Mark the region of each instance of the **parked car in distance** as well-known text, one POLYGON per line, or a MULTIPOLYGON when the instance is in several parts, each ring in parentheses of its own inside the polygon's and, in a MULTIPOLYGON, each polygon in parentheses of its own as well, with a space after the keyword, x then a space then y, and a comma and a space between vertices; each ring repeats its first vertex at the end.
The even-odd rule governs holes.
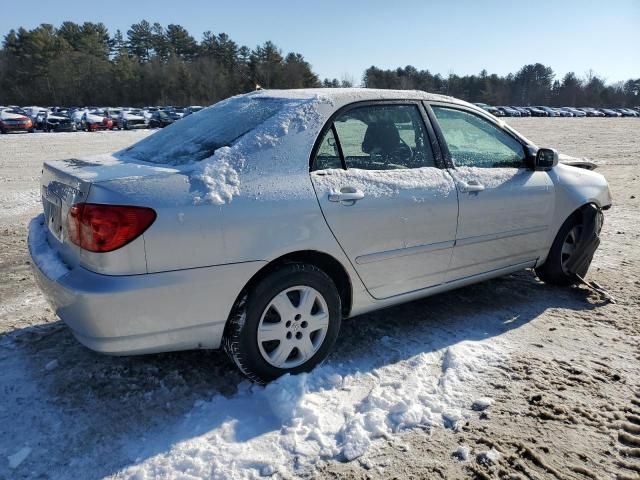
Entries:
POLYGON ((535 108, 542 110, 547 113, 548 118, 549 117, 557 117, 561 116, 559 112, 556 110, 550 107, 544 106, 536 106, 535 108))
POLYGON ((532 117, 546 117, 550 115, 544 110, 540 108, 536 107, 523 107, 529 111, 532 117))
POLYGON ((622 116, 629 117, 636 117, 640 116, 640 114, 637 112, 629 108, 617 108, 616 111, 622 114, 622 116))
POLYGON ((604 117, 605 115, 604 113, 594 108, 588 107, 579 108, 579 109, 585 112, 588 117, 604 117))
POLYGON ((532 116, 531 115, 531 112, 527 109, 524 107, 514 106, 509 107, 520 112, 521 116, 528 117, 532 116))
POLYGON ((576 108, 570 107, 560 107, 559 110, 568 112, 572 114, 572 116, 577 117, 586 117, 586 113, 576 108))
POLYGON ((159 110, 154 112, 148 120, 148 128, 163 128, 173 123, 174 121, 169 115, 169 114, 161 110, 159 110))
POLYGON ((559 163, 557 151, 538 147, 480 107, 449 97, 421 92, 366 89, 265 90, 234 97, 188 117, 113 155, 44 162, 41 186, 44 213, 30 223, 28 243, 37 282, 77 339, 92 349, 111 354, 136 354, 200 348, 223 348, 250 379, 263 383, 284 374, 308 371, 326 357, 338 335, 342 319, 532 267, 549 284, 570 285, 586 273, 602 222, 602 210, 612 205, 607 181, 595 172, 559 163))
POLYGON ((178 108, 169 108, 171 109, 167 109, 163 110, 169 115, 169 117, 175 121, 180 119, 183 118, 184 114, 184 109, 178 108))
POLYGON ((558 112, 560 117, 572 117, 576 116, 569 110, 566 110, 562 108, 556 107, 553 109, 558 112))
POLYGON ((503 116, 512 117, 520 117, 521 113, 517 110, 507 106, 500 106, 496 107, 503 113, 503 116))
POLYGON ((0 133, 5 134, 11 132, 23 131, 30 132, 34 131, 32 120, 28 116, 26 112, 18 108, 5 108, 0 109, 0 133))
POLYGON ((71 132, 76 131, 76 126, 73 120, 67 115, 64 115, 62 111, 55 113, 50 113, 44 116, 42 120, 42 129, 48 132, 71 132))
POLYGON ((157 107, 146 107, 140 110, 140 114, 144 117, 146 123, 148 124, 149 121, 154 113, 158 111, 160 109, 157 107))
POLYGON ((91 132, 99 130, 109 130, 113 129, 113 121, 109 118, 108 113, 104 110, 98 109, 95 109, 84 112, 81 121, 82 129, 91 132))
POLYGON ((42 107, 34 106, 29 106, 21 108, 31 120, 33 125, 34 129, 41 128, 41 122, 45 112, 48 110, 42 107))
POLYGON ((121 111, 119 116, 118 123, 118 128, 121 128, 125 130, 135 129, 148 128, 147 120, 145 118, 141 110, 137 109, 133 109, 127 110, 126 109, 121 111))
POLYGON ((497 107, 489 105, 485 103, 478 102, 473 104, 492 114, 495 116, 504 116, 503 112, 500 111, 497 107))
POLYGON ((205 107, 199 106, 189 106, 184 109, 184 115, 185 117, 193 113, 194 113, 198 112, 204 108, 205 107))
POLYGON ((77 131, 82 129, 82 119, 84 115, 88 110, 83 108, 74 108, 69 111, 69 115, 75 125, 77 131))
POLYGON ((184 114, 184 109, 182 108, 175 108, 170 112, 178 118, 175 119, 183 118, 184 114))
POLYGON ((120 119, 120 115, 123 109, 119 108, 104 108, 105 115, 112 121, 112 129, 116 129, 121 130, 120 119))
POLYGON ((621 113, 616 111, 612 109, 604 108, 600 108, 599 110, 607 117, 621 117, 622 115, 621 113))

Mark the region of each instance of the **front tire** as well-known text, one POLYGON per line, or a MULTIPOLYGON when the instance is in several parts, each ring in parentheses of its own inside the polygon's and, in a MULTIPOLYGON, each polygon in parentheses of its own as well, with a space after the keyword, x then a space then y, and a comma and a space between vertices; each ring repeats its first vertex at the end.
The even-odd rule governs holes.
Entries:
POLYGON ((577 246, 580 241, 584 227, 581 213, 575 213, 565 221, 554 240, 548 256, 544 264, 535 269, 537 276, 546 283, 561 286, 567 286, 575 284, 579 281, 578 276, 584 277, 588 270, 591 261, 580 271, 575 273, 571 273, 567 270, 566 266, 570 258, 576 251, 577 246))
POLYGON ((309 371, 326 358, 335 343, 341 324, 341 300, 335 285, 328 275, 313 265, 295 263, 285 265, 258 282, 235 306, 228 323, 223 341, 225 351, 248 378, 259 383, 266 383, 288 373, 293 374, 309 371))

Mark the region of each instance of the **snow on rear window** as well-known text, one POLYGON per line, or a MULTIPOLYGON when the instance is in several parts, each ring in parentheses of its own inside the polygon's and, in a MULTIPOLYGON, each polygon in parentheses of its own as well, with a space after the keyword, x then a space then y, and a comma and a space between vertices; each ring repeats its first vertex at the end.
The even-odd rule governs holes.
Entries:
POLYGON ((228 146, 275 115, 282 109, 294 103, 299 104, 300 100, 243 95, 228 99, 190 115, 118 153, 121 158, 148 162, 177 165, 200 161, 213 156, 216 150, 228 146))

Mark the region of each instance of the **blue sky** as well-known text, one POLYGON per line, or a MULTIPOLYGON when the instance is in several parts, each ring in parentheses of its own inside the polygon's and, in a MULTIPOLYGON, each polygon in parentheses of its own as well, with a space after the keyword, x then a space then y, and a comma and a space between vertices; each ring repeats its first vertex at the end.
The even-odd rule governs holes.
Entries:
POLYGON ((295 51, 302 53, 322 78, 348 76, 359 82, 364 70, 372 65, 384 68, 411 65, 445 75, 451 72, 462 74, 477 73, 483 68, 499 74, 514 72, 526 63, 540 62, 552 67, 559 77, 570 70, 582 76, 590 69, 612 82, 640 77, 640 0, 567 0, 559 1, 453 0, 434 2, 424 0, 378 1, 324 0, 320 2, 286 1, 279 0, 219 2, 203 0, 157 0, 57 1, 32 0, 5 3, 0 16, 0 35, 20 26, 31 28, 43 22, 58 25, 65 20, 103 22, 112 32, 119 28, 125 32, 131 24, 142 19, 163 24, 176 23, 183 25, 199 40, 203 31, 226 32, 238 43, 251 47, 272 39, 284 52, 295 51))

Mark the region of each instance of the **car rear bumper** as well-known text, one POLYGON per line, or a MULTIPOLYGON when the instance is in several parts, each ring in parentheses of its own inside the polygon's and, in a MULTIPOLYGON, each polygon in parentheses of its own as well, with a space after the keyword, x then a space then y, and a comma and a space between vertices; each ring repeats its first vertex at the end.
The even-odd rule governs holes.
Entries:
POLYGON ((121 355, 205 348, 219 348, 227 318, 238 294, 247 282, 265 263, 251 262, 140 275, 116 276, 98 274, 78 266, 70 269, 63 264, 53 249, 49 247, 43 227, 34 223, 43 217, 36 217, 30 226, 28 245, 36 281, 56 314, 67 324, 76 338, 84 345, 98 352, 121 355))

